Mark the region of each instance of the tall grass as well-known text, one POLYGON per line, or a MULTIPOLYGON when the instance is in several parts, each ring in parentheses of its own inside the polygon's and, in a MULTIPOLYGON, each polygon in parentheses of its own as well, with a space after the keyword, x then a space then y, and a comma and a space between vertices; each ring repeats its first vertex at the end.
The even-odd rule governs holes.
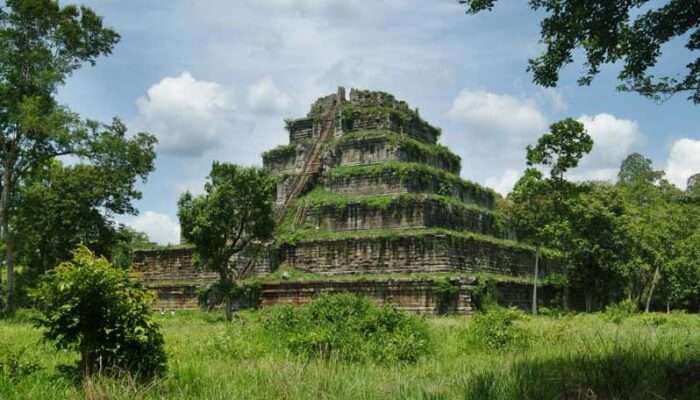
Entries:
POLYGON ((528 346, 506 346, 498 350, 473 339, 473 319, 456 317, 427 319, 433 350, 415 363, 324 360, 294 355, 272 335, 260 334, 263 327, 259 313, 244 313, 233 323, 226 323, 218 315, 193 312, 159 315, 158 320, 163 327, 170 370, 165 378, 143 385, 127 379, 94 378, 84 382, 75 382, 61 372, 60 365, 74 363, 77 355, 56 350, 40 341, 40 332, 25 318, 0 321, 0 364, 12 353, 30 364, 35 363, 39 368, 25 375, 10 376, 0 372, 0 399, 240 399, 699 399, 700 392, 700 317, 689 315, 671 315, 633 316, 613 321, 601 315, 578 315, 555 318, 523 316, 512 322, 527 339, 528 346))

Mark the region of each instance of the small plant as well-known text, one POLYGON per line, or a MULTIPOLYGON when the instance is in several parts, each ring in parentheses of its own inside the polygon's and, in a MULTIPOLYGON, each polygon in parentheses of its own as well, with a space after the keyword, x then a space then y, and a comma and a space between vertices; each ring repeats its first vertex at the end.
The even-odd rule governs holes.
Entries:
POLYGON ((638 306, 635 302, 630 299, 626 299, 618 303, 607 306, 604 315, 607 320, 616 324, 620 324, 621 322, 637 313, 639 310, 638 306))
POLYGON ((263 318, 263 323, 269 335, 281 341, 283 347, 295 354, 313 358, 359 361, 371 360, 379 362, 414 362, 429 352, 430 340, 425 322, 416 317, 401 313, 388 306, 381 307, 377 306, 365 298, 347 294, 321 296, 309 304, 301 307, 282 306, 267 310, 263 318))
POLYGON ((13 381, 32 374, 40 369, 39 365, 34 359, 29 359, 26 355, 27 349, 25 348, 18 351, 14 351, 10 349, 6 349, 0 348, 0 377, 13 381))
POLYGON ((36 324, 45 329, 44 337, 62 349, 78 350, 81 356, 80 367, 82 374, 87 376, 97 372, 129 373, 142 378, 149 378, 164 373, 166 364, 166 357, 163 347, 163 338, 159 331, 159 326, 151 320, 150 303, 153 297, 139 284, 130 280, 126 271, 113 267, 105 258, 97 258, 85 247, 81 246, 74 251, 73 259, 58 266, 45 277, 33 296, 41 306, 42 314, 36 324))
POLYGON ((515 323, 518 321, 525 318, 523 313, 518 310, 495 307, 491 307, 488 311, 475 314, 470 324, 469 331, 469 337, 472 343, 476 343, 489 350, 508 350, 520 347, 525 347, 529 344, 530 338, 529 332, 515 323))
POLYGON ((443 279, 436 283, 433 289, 437 304, 437 308, 438 314, 444 315, 449 313, 457 303, 460 289, 459 282, 448 279, 443 279))

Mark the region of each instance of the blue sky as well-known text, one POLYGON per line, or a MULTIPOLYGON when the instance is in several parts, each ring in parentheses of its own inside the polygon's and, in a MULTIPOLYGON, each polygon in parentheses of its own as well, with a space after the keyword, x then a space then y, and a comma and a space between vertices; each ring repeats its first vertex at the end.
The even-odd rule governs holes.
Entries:
MULTIPOLYGON (((236 0, 184 1, 84 0, 123 36, 112 55, 76 73, 59 93, 60 99, 83 116, 108 121, 116 115, 125 120, 133 131, 146 130, 159 137, 157 169, 144 184, 139 216, 120 220, 147 233, 160 243, 177 242, 176 200, 184 190, 200 191, 213 159, 259 166, 261 152, 288 141, 282 119, 304 115, 313 100, 342 86, 387 91, 419 108, 423 118, 444 129, 441 141, 464 158, 462 176, 507 193, 524 168, 524 147, 545 132, 548 124, 568 116, 582 120, 596 143, 594 151, 571 176, 575 179, 613 179, 622 158, 634 150, 645 154, 681 188, 691 173, 700 171, 700 110, 680 95, 660 105, 637 95, 616 92, 616 66, 605 68, 590 87, 578 87, 575 82, 583 67, 579 62, 564 70, 558 89, 544 89, 533 85, 526 69, 527 60, 540 52, 538 17, 520 1, 501 0, 494 12, 468 17, 455 0, 377 0, 360 2, 343 0, 236 0)), ((666 47, 659 69, 673 73, 690 59, 679 40, 666 47)))

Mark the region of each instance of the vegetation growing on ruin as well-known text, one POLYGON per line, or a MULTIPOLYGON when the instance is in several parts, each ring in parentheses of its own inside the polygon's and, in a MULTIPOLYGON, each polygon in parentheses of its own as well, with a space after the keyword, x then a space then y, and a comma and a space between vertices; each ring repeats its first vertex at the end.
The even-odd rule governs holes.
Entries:
POLYGON ((489 207, 494 204, 496 196, 495 192, 472 182, 464 180, 457 175, 424 164, 399 162, 393 161, 379 164, 348 166, 339 166, 328 171, 325 175, 331 184, 336 181, 348 178, 365 177, 396 176, 404 183, 412 183, 424 187, 435 185, 438 194, 445 195, 451 195, 455 192, 462 193, 474 199, 483 200, 489 207))
POLYGON ((289 144, 287 145, 282 145, 278 146, 271 150, 267 151, 262 154, 263 162, 266 164, 276 160, 285 159, 293 157, 296 155, 296 144, 289 144))
POLYGON ((452 173, 459 174, 461 167, 461 157, 453 153, 445 146, 438 144, 428 144, 406 135, 386 130, 360 130, 345 134, 336 140, 333 145, 340 148, 346 147, 352 145, 370 143, 379 140, 383 140, 405 152, 411 161, 418 162, 427 162, 434 159, 446 166, 448 171, 452 173))
MULTIPOLYGON (((400 229, 375 229, 355 231, 328 231, 305 226, 282 233, 277 237, 280 244, 294 245, 303 242, 357 240, 374 239, 388 241, 393 241, 412 238, 421 242, 431 241, 435 236, 443 236, 458 241, 462 240, 475 241, 486 244, 518 251, 535 252, 535 247, 523 243, 465 231, 457 231, 440 228, 400 229)), ((560 254, 553 250, 545 249, 541 253, 548 258, 559 258, 560 254)), ((446 246, 447 242, 442 242, 435 245, 446 246)))
POLYGON ((353 122, 358 119, 369 119, 378 121, 391 120, 398 122, 400 126, 405 129, 412 125, 416 126, 420 130, 424 131, 433 137, 438 138, 441 134, 441 130, 434 127, 420 117, 417 112, 407 107, 396 107, 384 105, 360 105, 352 103, 345 103, 341 108, 341 112, 344 125, 344 129, 353 130, 354 127, 353 122))

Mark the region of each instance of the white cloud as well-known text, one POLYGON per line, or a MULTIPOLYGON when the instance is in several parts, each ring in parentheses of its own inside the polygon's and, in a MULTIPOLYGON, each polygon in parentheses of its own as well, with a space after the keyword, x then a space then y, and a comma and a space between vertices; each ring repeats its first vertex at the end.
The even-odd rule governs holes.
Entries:
POLYGON ((168 153, 180 155, 197 156, 219 145, 226 134, 230 134, 234 127, 233 112, 235 108, 231 92, 217 83, 197 80, 187 71, 176 77, 167 77, 149 88, 146 95, 137 100, 138 114, 135 123, 137 127, 155 134, 159 140, 159 150, 168 153))
POLYGON ((147 211, 135 217, 129 217, 124 223, 134 229, 147 234, 150 240, 163 245, 170 244, 178 244, 180 241, 180 227, 178 222, 168 215, 152 211, 147 211))
POLYGON ((290 104, 290 97, 278 88, 270 77, 266 77, 251 85, 248 89, 248 103, 252 110, 265 114, 276 114, 281 113, 287 110, 290 104))
POLYGON ((482 91, 463 90, 454 100, 448 113, 448 117, 459 124, 458 134, 445 135, 446 144, 462 156, 465 174, 467 178, 480 180, 490 186, 494 186, 497 191, 504 193, 510 190, 510 181, 515 180, 513 171, 522 171, 525 167, 525 149, 527 145, 535 142, 538 137, 547 130, 547 119, 533 101, 508 95, 482 91))
POLYGON ((506 197, 512 190, 515 185, 522 175, 522 172, 514 169, 508 169, 500 176, 490 177, 486 179, 485 184, 492 189, 506 197))
POLYGON ((571 179, 604 180, 614 180, 623 159, 633 151, 634 147, 638 145, 642 138, 642 134, 636 121, 622 119, 607 113, 601 113, 594 116, 582 115, 577 121, 583 123, 588 133, 593 138, 594 144, 592 152, 583 158, 580 165, 571 175, 571 179))
POLYGON ((449 116, 454 119, 465 123, 468 127, 477 129, 482 128, 497 130, 501 132, 500 136, 508 136, 515 135, 519 138, 525 136, 532 136, 546 128, 546 119, 538 109, 530 102, 507 95, 501 95, 483 91, 474 91, 464 90, 455 99, 449 112, 449 116))
POLYGON ((680 188, 685 189, 687 185, 688 178, 693 175, 700 172, 700 140, 695 140, 687 138, 683 138, 674 142, 672 146, 666 168, 666 173, 668 180, 680 188))

